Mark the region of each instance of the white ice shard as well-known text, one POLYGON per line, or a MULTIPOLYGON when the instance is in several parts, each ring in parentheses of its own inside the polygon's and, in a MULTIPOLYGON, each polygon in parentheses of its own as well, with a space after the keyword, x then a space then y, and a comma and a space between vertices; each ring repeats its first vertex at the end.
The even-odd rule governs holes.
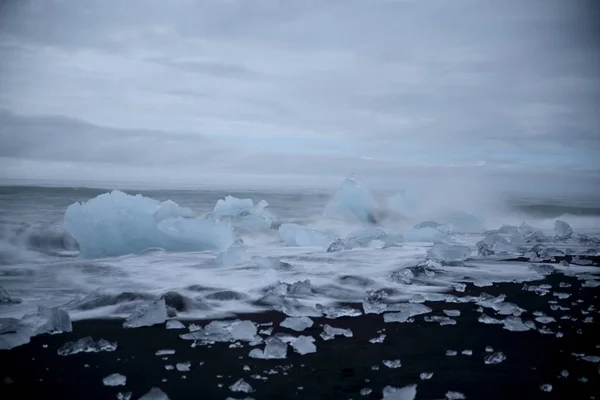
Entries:
POLYGON ((489 365, 493 365, 498 364, 506 360, 506 356, 501 352, 495 352, 484 357, 484 363, 489 365))
POLYGON ((126 383, 126 377, 123 375, 116 373, 112 373, 114 374, 109 375, 103 379, 103 384, 106 386, 124 386, 126 383))
POLYGON ((422 372, 424 373, 420 373, 420 379, 423 380, 429 380, 433 377, 434 373, 432 372, 422 372))
POLYGON ((569 224, 565 222, 560 220, 556 220, 554 226, 554 228, 557 238, 562 240, 567 239, 571 237, 573 233, 573 230, 569 224))
POLYGON ((371 194, 360 181, 357 175, 351 174, 344 182, 331 199, 324 210, 324 216, 331 218, 340 218, 354 220, 369 223, 377 223, 377 203, 371 194))
POLYGON ((279 228, 279 236, 286 245, 291 246, 314 246, 327 248, 335 238, 330 235, 292 223, 284 223, 279 228))
POLYGON ((417 387, 416 383, 411 385, 408 385, 401 388, 391 387, 393 386, 388 386, 384 387, 383 392, 383 396, 382 400, 414 400, 416 396, 417 392, 417 387))
POLYGON ((112 191, 98 196, 84 203, 74 203, 67 208, 64 218, 67 231, 78 242, 81 256, 89 258, 96 258, 142 252, 149 248, 160 248, 171 251, 199 251, 203 250, 222 251, 233 245, 234 236, 230 226, 200 219, 182 218, 189 215, 187 209, 182 209, 173 202, 166 204, 140 195, 132 196, 119 191, 112 191))
POLYGON ((459 317, 461 314, 460 310, 451 309, 449 310, 443 310, 444 314, 445 314, 450 317, 459 317))
POLYGON ((180 335, 181 338, 185 340, 194 340, 204 344, 208 343, 221 342, 246 341, 250 342, 259 339, 257 336, 257 327, 252 321, 246 321, 235 320, 231 321, 212 321, 203 328, 195 329, 189 333, 180 335))
POLYGON ((275 218, 265 209, 269 204, 263 200, 255 205, 252 199, 239 199, 232 196, 228 196, 224 199, 218 200, 214 208, 212 215, 213 219, 218 220, 228 220, 238 230, 244 232, 255 232, 266 231, 270 229, 275 221, 275 218))
POLYGON ((89 353, 90 352, 99 352, 106 351, 110 352, 116 350, 117 346, 116 342, 113 343, 103 339, 99 339, 97 342, 93 340, 93 338, 88 336, 80 339, 74 342, 67 342, 57 351, 58 355, 62 356, 66 356, 80 353, 81 352, 89 353))
POLYGON ((118 392, 116 396, 117 400, 130 400, 132 396, 132 392, 118 392))
POLYGON ((186 207, 181 207, 176 203, 170 200, 159 203, 157 210, 153 213, 154 221, 159 222, 166 219, 179 217, 186 218, 190 218, 194 216, 194 212, 190 209, 186 207))
POLYGON ((401 366, 401 360, 397 359, 395 360, 383 360, 382 363, 388 368, 394 369, 402 367, 401 366))
POLYGON ((323 327, 323 331, 320 336, 325 340, 329 340, 334 339, 334 337, 339 335, 342 336, 348 337, 352 337, 353 335, 352 331, 349 329, 335 328, 327 324, 326 323, 323 327))
POLYGON ((265 342, 265 346, 264 350, 256 349, 251 350, 249 354, 250 358, 267 359, 282 359, 286 358, 287 354, 287 349, 288 345, 283 341, 277 337, 273 336, 266 339, 265 342))
POLYGON ((138 399, 139 400, 169 400, 169 398, 166 393, 164 393, 161 389, 156 387, 152 387, 151 390, 138 399))
POLYGON ((463 393, 454 391, 448 391, 445 395, 445 399, 448 400, 462 400, 466 399, 466 397, 463 393))
POLYGON ((355 308, 344 306, 324 306, 320 304, 316 304, 315 308, 320 312, 326 316, 324 317, 331 319, 335 319, 343 317, 354 317, 362 315, 361 311, 355 308))
POLYGON ((317 351, 316 347, 314 344, 315 339, 310 336, 300 336, 291 343, 292 348, 298 353, 302 355, 313 353, 317 351))
POLYGON ((550 384, 542 384, 539 389, 545 392, 551 392, 553 388, 554 387, 550 384))
POLYGON ((186 372, 190 371, 191 365, 192 364, 188 361, 180 363, 178 363, 176 364, 175 368, 180 372, 186 372))
POLYGON ((294 330, 299 332, 304 330, 313 326, 313 322, 310 318, 304 316, 300 317, 287 317, 280 325, 280 326, 294 330))
POLYGON ((470 256, 471 252, 470 248, 466 246, 460 245, 451 245, 443 243, 437 243, 428 250, 427 255, 430 259, 436 260, 442 262, 449 262, 464 261, 470 256))
POLYGON ((155 325, 166 322, 167 316, 167 312, 165 300, 164 298, 145 305, 143 305, 137 308, 126 320, 123 324, 123 328, 135 328, 155 325))
POLYGON ((172 349, 161 349, 163 350, 159 350, 154 354, 157 356, 163 356, 172 355, 176 353, 176 350, 172 349))
POLYGON ((388 323, 391 322, 407 322, 409 318, 414 316, 428 313, 433 311, 432 309, 422 304, 417 304, 408 303, 404 304, 400 304, 394 305, 394 309, 400 312, 392 312, 384 314, 384 322, 388 323))
POLYGON ((402 234, 407 242, 430 242, 434 243, 443 241, 448 238, 448 234, 445 233, 436 228, 430 227, 422 227, 403 231, 402 234))
POLYGON ((177 320, 168 320, 166 324, 166 329, 173 330, 184 329, 186 328, 184 324, 177 320))
POLYGON ((46 333, 59 333, 72 331, 72 324, 68 312, 59 307, 51 308, 39 306, 36 313, 28 314, 24 316, 19 320, 11 318, 0 320, 0 350, 13 348, 24 344, 29 343, 31 337, 46 333))
POLYGON ((250 384, 248 383, 242 378, 243 379, 240 379, 230 386, 229 387, 230 390, 234 392, 238 392, 249 393, 253 392, 254 390, 250 384))
POLYGON ((381 314, 387 309, 387 305, 385 301, 388 297, 388 293, 384 290, 380 289, 375 291, 371 290, 366 292, 365 296, 362 301, 364 313, 367 314, 381 314))
POLYGON ((386 335, 384 334, 382 334, 374 338, 369 339, 369 342, 375 344, 379 343, 383 343, 385 341, 386 335))
POLYGON ((440 326, 452 325, 456 325, 457 321, 453 319, 446 316, 425 316, 424 318, 425 322, 434 322, 439 323, 440 326))
POLYGON ((253 322, 249 321, 240 321, 240 322, 232 326, 231 331, 231 335, 233 340, 251 341, 255 340, 257 333, 257 327, 253 322))

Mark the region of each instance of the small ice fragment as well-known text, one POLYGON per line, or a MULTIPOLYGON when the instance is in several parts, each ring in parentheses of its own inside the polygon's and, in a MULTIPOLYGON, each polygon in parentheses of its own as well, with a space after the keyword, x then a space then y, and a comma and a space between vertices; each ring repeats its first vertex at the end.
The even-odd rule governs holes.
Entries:
POLYGON ((445 398, 448 400, 462 400, 466 399, 466 397, 463 393, 451 391, 449 391, 445 394, 445 398))
POLYGON ((535 320, 536 321, 542 324, 548 324, 556 321, 553 317, 547 316, 538 316, 540 317, 536 317, 535 320))
POLYGON ((377 337, 370 339, 369 338, 369 342, 374 344, 379 343, 383 343, 386 337, 386 335, 384 334, 382 334, 377 337))
POLYGON ((257 349, 253 349, 248 355, 253 358, 266 359, 282 359, 286 358, 287 352, 287 344, 277 337, 268 337, 265 342, 266 342, 264 350, 257 349))
POLYGON ((420 379, 423 380, 429 380, 433 377, 434 373, 432 372, 424 372, 420 374, 420 379))
POLYGON ((571 295, 568 293, 564 293, 556 292, 552 294, 559 299, 566 299, 570 297, 571 295))
POLYGON ((382 363, 387 367, 393 369, 402 367, 401 366, 401 360, 397 359, 398 360, 383 360, 382 363))
POLYGON ((173 365, 165 365, 165 370, 172 371, 170 370, 174 370, 174 369, 173 365))
POLYGON ((294 330, 299 332, 304 330, 313 326, 313 321, 307 317, 304 316, 300 317, 287 317, 280 325, 280 326, 294 330))
POLYGON ((186 328, 184 324, 177 320, 168 320, 166 324, 166 329, 184 329, 186 328))
POLYGON ((479 322, 486 324, 502 324, 504 323, 503 320, 496 319, 487 315, 488 314, 483 313, 478 319, 479 322))
POLYGON ((123 328, 134 328, 147 326, 151 326, 157 324, 164 323, 167 318, 167 312, 164 298, 144 306, 138 307, 126 320, 123 324, 123 328))
POLYGON ((468 349, 464 350, 460 353, 464 355, 471 356, 472 354, 472 350, 468 349))
POLYGON ((169 400, 169 398, 166 393, 164 393, 161 389, 156 387, 152 387, 151 390, 138 399, 139 400, 169 400))
POLYGON ((456 310, 452 309, 450 310, 443 310, 444 313, 449 317, 457 317, 461 315, 461 314, 460 310, 456 310))
POLYGON ((173 349, 161 349, 163 350, 159 350, 154 354, 157 356, 163 356, 176 354, 174 353, 177 352, 173 349))
POLYGON ((188 361, 180 363, 178 363, 175 365, 176 369, 180 372, 186 372, 190 371, 191 365, 192 364, 188 361))
POLYGON ((332 319, 336 319, 342 317, 354 317, 362 315, 362 313, 360 310, 350 307, 344 307, 346 306, 340 307, 332 306, 328 307, 317 304, 315 307, 317 310, 324 314, 326 318, 332 319))
POLYGON ((239 392, 250 393, 254 391, 254 390, 250 384, 248 384, 243 378, 241 379, 240 379, 229 387, 230 390, 234 392, 239 392))
POLYGON ((80 339, 75 342, 67 342, 57 351, 58 355, 65 356, 76 354, 82 352, 89 352, 114 351, 117 347, 117 343, 112 343, 107 341, 103 339, 99 339, 97 342, 93 340, 93 338, 88 336, 80 339))
POLYGON ((256 326, 253 322, 249 321, 241 321, 233 325, 231 329, 231 336, 234 341, 237 340, 250 341, 254 340, 257 334, 257 330, 256 326))
POLYGON ((485 351, 489 353, 493 352, 494 350, 491 346, 487 345, 489 346, 486 346, 485 351))
POLYGON ((493 365, 498 364, 506 360, 506 356, 501 352, 495 352, 495 353, 488 355, 484 357, 484 363, 488 365, 493 365))
POLYGON ((329 340, 334 339, 335 336, 342 335, 346 337, 352 337, 353 335, 352 331, 350 329, 334 328, 327 324, 326 323, 323 327, 323 331, 320 336, 325 340, 329 340))
POLYGON ((377 365, 375 365, 370 368, 375 371, 376 371, 380 369, 381 368, 377 365))
POLYGON ((365 314, 381 314, 386 310, 387 306, 385 302, 388 296, 388 294, 385 290, 382 289, 374 291, 372 290, 366 292, 366 294, 362 302, 363 308, 365 314))
POLYGON ((445 316, 425 316, 424 319, 427 322, 437 322, 442 326, 451 325, 455 325, 457 324, 456 320, 453 319, 445 316))
POLYGON ((412 384, 399 388, 388 386, 384 387, 383 392, 383 396, 382 400, 412 400, 416 397, 417 391, 417 384, 412 384))
POLYGON ((116 373, 115 373, 108 376, 103 379, 103 384, 106 386, 124 386, 126 383, 126 377, 120 374, 116 373))
POLYGON ((367 396, 371 394, 372 393, 372 389, 368 388, 363 388, 362 390, 361 388, 360 395, 363 396, 367 396))
MULTIPOLYGON (((519 332, 522 331, 527 331, 531 329, 532 329, 531 325, 526 322, 524 323, 519 317, 509 316, 503 320, 504 328, 505 329, 511 331, 519 332)), ((535 329, 535 326, 532 328, 535 329)))
POLYGON ((588 379, 586 377, 582 377, 578 379, 579 382, 586 383, 588 382, 588 379))
POLYGON ((311 353, 315 353, 317 349, 313 342, 314 342, 314 338, 310 336, 300 336, 291 343, 292 348, 299 354, 303 355, 311 353))
POLYGON ((453 350, 447 350, 446 352, 446 356, 456 356, 458 354, 457 351, 453 350))
POLYGON ((552 385, 550 384, 544 384, 540 386, 540 390, 544 391, 545 392, 551 392, 552 390, 552 385))
POLYGON ((600 362, 600 356, 585 356, 581 357, 581 360, 588 361, 586 362, 596 363, 600 362))
POLYGON ((560 373, 561 376, 565 378, 567 378, 569 376, 569 372, 566 370, 562 370, 560 373))
POLYGON ((394 309, 399 309, 401 312, 385 313, 384 316, 384 322, 388 323, 391 322, 407 322, 409 318, 414 316, 428 313, 432 312, 432 309, 422 304, 417 304, 409 303, 407 304, 401 304, 395 305, 394 309))
POLYGON ((116 398, 117 396, 117 400, 130 400, 132 396, 132 392, 118 392, 116 398))

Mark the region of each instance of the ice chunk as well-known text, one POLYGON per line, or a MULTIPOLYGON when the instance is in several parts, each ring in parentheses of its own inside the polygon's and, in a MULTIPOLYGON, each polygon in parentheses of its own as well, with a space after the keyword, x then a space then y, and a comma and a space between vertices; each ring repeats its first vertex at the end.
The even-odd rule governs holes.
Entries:
POLYGON ((287 317, 280 325, 280 326, 294 330, 299 332, 304 330, 313 326, 313 321, 309 318, 304 316, 302 317, 287 317))
POLYGON ((443 311, 447 316, 452 317, 459 317, 461 314, 460 310, 456 310, 452 309, 450 310, 443 310, 443 311))
POLYGON ((222 199, 218 200, 212 214, 213 218, 217 220, 228 220, 238 230, 244 232, 256 232, 269 230, 275 221, 275 219, 265 208, 269 205, 265 200, 261 201, 255 206, 252 199, 239 199, 228 195, 224 200, 222 199))
POLYGON ((360 247, 368 247, 373 241, 380 240, 384 242, 384 244, 387 239, 387 234, 383 230, 375 228, 368 228, 356 232, 350 233, 345 240, 346 248, 350 249, 360 247))
POLYGON ((101 194, 85 203, 75 203, 68 207, 65 213, 65 226, 68 232, 78 242, 81 256, 89 258, 108 257, 141 252, 149 248, 161 248, 171 251, 199 251, 204 250, 223 251, 233 244, 234 236, 231 227, 224 224, 217 224, 206 220, 181 218, 189 213, 176 208, 174 203, 165 204, 140 195, 132 196, 119 191, 101 194), (161 220, 156 221, 155 216, 161 220))
POLYGON ((388 295, 384 289, 373 291, 374 290, 367 291, 362 303, 365 314, 380 314, 386 310, 387 305, 384 301, 387 299, 388 295))
POLYGON ((163 356, 172 355, 176 353, 177 352, 173 349, 162 349, 164 350, 159 350, 154 354, 157 356, 163 356))
POLYGON ((342 335, 346 337, 352 337, 353 335, 352 331, 349 329, 335 328, 327 324, 326 323, 323 327, 323 332, 321 333, 321 337, 325 340, 329 340, 334 339, 335 336, 342 335))
POLYGON ((448 391, 445 395, 445 399, 448 400, 462 400, 466 399, 466 397, 463 393, 452 391, 448 391))
POLYGON ((194 340, 199 341, 204 344, 206 343, 221 342, 244 341, 253 341, 256 339, 257 329, 255 324, 250 321, 245 321, 236 320, 232 321, 212 321, 202 329, 198 329, 186 334, 180 335, 181 338, 185 340, 194 340))
POLYGON ((553 387, 552 386, 551 384, 544 384, 540 386, 540 390, 544 391, 545 392, 551 392, 553 387))
POLYGON ((327 234, 292 223, 284 223, 279 228, 279 236, 287 246, 314 246, 327 248, 334 238, 327 234))
POLYGON ((542 275, 549 275, 555 272, 556 272, 556 270, 553 266, 546 264, 530 264, 529 267, 532 270, 542 275))
POLYGON ((398 360, 383 360, 382 363, 387 367, 393 369, 400 368, 401 366, 401 360, 397 359, 398 360))
POLYGON ((470 248, 466 246, 460 245, 451 245, 443 243, 437 243, 428 250, 427 254, 430 259, 437 260, 443 262, 449 262, 464 261, 470 256, 471 252, 470 248))
POLYGON ((511 331, 519 332, 520 331, 526 331, 531 329, 535 329, 535 325, 531 328, 531 324, 524 323, 519 317, 509 316, 503 320, 504 328, 505 329, 511 331))
POLYGON ((340 237, 333 242, 331 243, 327 249, 327 252, 336 252, 341 251, 346 249, 346 243, 340 237))
POLYGON ((362 315, 361 311, 351 307, 341 306, 340 307, 336 306, 324 306, 320 304, 316 304, 316 309, 325 315, 326 318, 332 319, 336 319, 342 317, 354 317, 362 315))
POLYGON ((230 386, 229 387, 230 390, 234 392, 239 392, 250 393, 254 391, 254 390, 251 385, 247 383, 244 379, 240 379, 230 386))
POLYGON ((379 343, 383 343, 386 337, 385 333, 380 335, 374 338, 370 339, 369 338, 369 342, 375 344, 379 343))
POLYGON ((542 324, 548 324, 554 322, 556 322, 555 318, 548 316, 538 316, 540 317, 536 317, 535 320, 536 321, 542 324))
POLYGON ((461 352, 462 355, 471 356, 473 352, 469 349, 466 349, 461 352))
POLYGON ((457 351, 453 350, 447 350, 446 352, 446 356, 448 356, 452 357, 457 355, 458 353, 457 351))
POLYGON ((424 372, 420 374, 420 379, 423 380, 429 380, 433 377, 434 373, 432 372, 424 372))
POLYGON ((178 371, 182 372, 186 372, 190 371, 191 365, 192 364, 188 361, 180 363, 177 363, 175 367, 177 370, 178 371))
POLYGON ((497 233, 506 234, 513 234, 518 232, 519 228, 516 226, 503 224, 497 231, 497 233))
POLYGON ((593 363, 599 363, 600 361, 600 356, 585 356, 581 357, 581 361, 582 360, 593 363))
POLYGON ((560 220, 556 220, 554 226, 554 228, 557 238, 562 240, 567 239, 571 237, 573 233, 573 231, 571 227, 568 223, 565 222, 560 220))
POLYGON ((374 198, 369 191, 365 188, 356 174, 353 174, 348 177, 330 200, 324 211, 324 216, 330 218, 340 218, 360 221, 373 224, 378 222, 377 213, 378 206, 374 198))
POLYGON ((177 320, 168 320, 166 325, 166 329, 170 329, 168 330, 175 329, 184 329, 186 328, 184 324, 177 320))
POLYGON ((383 396, 382 400, 414 400, 416 396, 417 392, 417 387, 416 383, 411 385, 408 385, 401 388, 391 387, 393 386, 388 386, 384 387, 383 392, 383 396))
POLYGON ((506 356, 501 352, 496 352, 491 354, 484 357, 484 363, 489 365, 493 365, 498 364, 506 360, 506 356))
POLYGON ((88 336, 80 339, 75 342, 67 342, 57 351, 58 355, 62 356, 66 356, 80 353, 81 352, 89 353, 90 352, 99 352, 106 351, 110 352, 116 350, 117 346, 116 342, 113 343, 103 339, 99 339, 97 342, 93 340, 93 338, 88 336))
POLYGON ((486 324, 501 324, 505 323, 501 320, 490 317, 484 313, 478 319, 479 322, 486 324))
POLYGON ((372 393, 372 389, 368 388, 363 388, 362 390, 361 388, 360 395, 363 396, 367 396, 371 394, 372 393))
POLYGON ((59 333, 72 331, 72 324, 69 315, 64 309, 58 307, 52 308, 39 306, 36 313, 24 315, 20 320, 10 319, 0 320, 0 350, 5 349, 10 349, 24 344, 29 343, 31 337, 46 333, 59 333))
POLYGON ((138 399, 141 400, 169 400, 169 398, 161 389, 156 387, 152 387, 151 390, 138 399))
POLYGON ((103 379, 103 384, 106 386, 124 386, 126 383, 126 377, 123 375, 116 373, 109 375, 103 379))
POLYGON ((395 309, 401 312, 387 313, 384 314, 384 322, 407 322, 409 318, 414 316, 428 313, 433 311, 432 309, 422 304, 415 304, 410 303, 406 304, 400 304, 394 305, 395 309))
POLYGON ((316 347, 314 344, 315 339, 310 336, 300 336, 290 344, 298 354, 303 355, 316 352, 316 347))
POLYGON ((425 316, 424 320, 427 322, 436 322, 440 324, 440 326, 452 325, 456 325, 457 324, 456 320, 453 319, 445 316, 425 316))
POLYGON ((117 400, 130 400, 132 396, 132 392, 120 392, 116 394, 117 400))
POLYGON ((241 321, 231 327, 231 332, 232 340, 253 341, 257 334, 257 327, 253 322, 249 321, 241 321))
POLYGON ((495 254, 503 255, 507 255, 515 253, 518 251, 516 247, 511 244, 503 237, 498 234, 494 233, 490 233, 481 241, 477 243, 478 253, 482 256, 487 256, 495 254))
POLYGON ((422 227, 405 231, 404 230, 402 234, 407 242, 432 242, 434 243, 443 241, 447 239, 448 235, 436 228, 430 227, 422 227))
POLYGON ((167 316, 167 312, 165 300, 164 298, 146 305, 140 306, 129 316, 123 324, 123 328, 135 328, 155 325, 166 322, 167 316))
POLYGON ((249 355, 251 358, 268 359, 282 359, 286 358, 287 352, 287 344, 277 337, 273 336, 266 339, 266 344, 264 350, 256 349, 252 350, 249 355))

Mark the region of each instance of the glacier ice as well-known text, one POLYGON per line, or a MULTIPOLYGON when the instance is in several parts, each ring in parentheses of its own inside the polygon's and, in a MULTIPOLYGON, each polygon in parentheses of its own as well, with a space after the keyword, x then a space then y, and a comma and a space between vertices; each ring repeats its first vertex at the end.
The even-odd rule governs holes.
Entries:
POLYGON ((369 342, 373 344, 383 343, 385 341, 386 335, 384 334, 380 334, 380 335, 374 338, 369 339, 369 342))
POLYGON ((57 351, 58 355, 62 356, 66 356, 76 354, 81 352, 85 352, 87 353, 91 352, 114 351, 117 347, 117 342, 113 343, 103 339, 99 339, 97 342, 93 340, 93 338, 88 336, 80 339, 74 342, 67 342, 57 351))
POLYGON ((327 234, 292 223, 284 223, 279 228, 279 236, 287 246, 315 246, 327 248, 334 238, 327 234))
POLYGON ((448 391, 445 395, 445 399, 448 400, 462 400, 466 399, 466 397, 463 393, 454 391, 448 391))
POLYGON ((516 247, 509 243, 507 239, 500 235, 495 233, 488 233, 482 241, 478 242, 477 245, 478 252, 480 256, 487 256, 496 254, 503 255, 509 255, 518 252, 518 250, 516 247))
POLYGON ((123 375, 116 373, 112 373, 114 374, 109 375, 103 379, 103 384, 106 386, 124 386, 126 383, 126 377, 123 375))
POLYGON ((326 323, 323 327, 323 331, 320 336, 321 336, 323 340, 329 340, 334 339, 335 336, 342 335, 346 337, 351 337, 353 336, 353 332, 349 329, 335 328, 327 324, 326 323))
POLYGON ((433 221, 424 221, 414 226, 415 229, 428 228, 438 228, 443 225, 433 221))
POLYGON ((425 316, 424 318, 425 322, 434 322, 439 323, 440 326, 455 325, 457 324, 457 321, 453 319, 446 316, 425 316))
POLYGON ((169 398, 166 393, 164 393, 161 389, 156 387, 152 387, 151 390, 138 399, 139 400, 169 400, 169 398))
POLYGON ((401 366, 401 360, 397 359, 395 360, 383 360, 382 363, 388 368, 393 369, 400 368, 401 366))
POLYGON ((324 211, 324 216, 330 218, 340 218, 360 221, 373 224, 379 222, 376 215, 378 207, 374 198, 368 190, 364 186, 356 174, 353 174, 348 177, 330 200, 324 211))
POLYGON ((384 322, 388 323, 391 322, 407 322, 409 318, 415 316, 432 312, 432 309, 422 304, 415 304, 410 303, 406 304, 400 304, 393 306, 400 312, 392 312, 384 314, 384 322))
POLYGON ((166 356, 175 354, 176 351, 173 349, 161 349, 163 350, 159 350, 154 354, 157 356, 166 356))
POLYGON ((264 350, 256 349, 251 350, 249 354, 250 358, 267 359, 282 359, 286 358, 287 354, 287 349, 288 345, 278 337, 274 336, 265 339, 265 345, 264 350))
POLYGON ((240 392, 249 393, 253 392, 254 390, 250 384, 246 382, 243 378, 241 378, 229 387, 230 391, 236 392, 240 392))
POLYGON ((315 339, 310 336, 299 336, 298 338, 291 342, 291 345, 294 350, 301 355, 303 355, 311 353, 315 353, 317 350, 314 344, 315 339))
POLYGON ((414 400, 416 396, 417 392, 417 384, 412 384, 399 388, 388 386, 384 387, 383 392, 383 396, 382 400, 414 400))
POLYGON ((443 310, 444 314, 445 314, 449 317, 459 317, 461 314, 460 310, 450 309, 448 310, 443 310))
POLYGON ((132 392, 118 392, 116 396, 117 400, 130 400, 132 396, 132 392))
POLYGON ((228 196, 224 199, 218 200, 214 208, 212 215, 213 219, 220 221, 225 220, 230 221, 233 226, 238 230, 242 232, 255 232, 266 231, 270 229, 275 221, 275 218, 265 209, 269 204, 263 200, 255 205, 252 199, 239 199, 232 196, 228 196))
POLYGON ((58 307, 50 308, 43 306, 39 306, 36 313, 28 314, 24 316, 19 320, 10 318, 6 319, 0 319, 0 350, 5 349, 10 349, 24 344, 29 343, 31 337, 46 333, 51 333, 72 332, 72 324, 68 312, 63 309, 58 307))
POLYGON ((343 239, 339 238, 338 238, 330 244, 327 249, 327 252, 336 252, 341 251, 346 249, 346 244, 343 239))
POLYGON ((79 244, 80 254, 87 258, 97 258, 141 252, 149 248, 160 248, 171 251, 200 251, 205 250, 222 251, 233 245, 234 237, 231 227, 224 224, 218 224, 207 220, 187 218, 189 212, 172 202, 166 204, 140 195, 132 196, 119 191, 112 191, 98 196, 84 203, 74 203, 67 208, 64 218, 67 231, 79 244))
POLYGON ((489 365, 493 365, 498 364, 506 360, 506 356, 501 352, 495 352, 484 357, 484 363, 489 365))
POLYGON ((348 235, 345 240, 345 248, 350 249, 360 247, 368 247, 372 242, 376 240, 380 240, 385 242, 387 238, 387 234, 383 230, 376 228, 369 228, 354 232, 348 235))
POLYGON ((313 322, 310 318, 303 316, 299 317, 287 317, 280 325, 280 326, 294 330, 299 332, 304 330, 313 326, 313 322))
POLYGON ((342 317, 354 317, 362 315, 362 312, 359 310, 351 307, 345 306, 324 306, 320 304, 316 304, 315 307, 318 311, 325 315, 326 318, 332 319, 336 319, 342 317))
POLYGON ((173 330, 184 329, 186 328, 184 324, 177 320, 168 320, 166 325, 166 329, 173 330))
POLYGON ((186 372, 190 371, 191 365, 192 364, 188 361, 184 362, 178 363, 175 365, 176 370, 180 372, 186 372))
POLYGON ((376 291, 372 290, 367 291, 362 301, 364 313, 367 314, 381 314, 387 309, 387 305, 384 301, 388 298, 388 294, 385 290, 381 289, 376 291))
POLYGON ((573 233, 573 230, 569 224, 565 222, 560 220, 556 220, 554 225, 554 229, 556 234, 556 237, 561 240, 567 239, 571 237, 573 233))
POLYGON ((434 243, 443 241, 447 239, 448 235, 436 228, 425 226, 427 227, 422 227, 404 231, 403 236, 407 242, 432 242, 434 243))
POLYGON ((167 318, 167 312, 165 300, 164 298, 145 305, 143 305, 137 308, 126 320, 123 324, 123 328, 135 328, 155 325, 156 324, 164 323, 167 318))
POLYGON ((428 250, 427 255, 430 259, 437 260, 443 262, 449 262, 464 261, 470 256, 471 252, 470 248, 466 246, 460 245, 451 245, 443 243, 437 243, 428 250))
POLYGON ((212 321, 203 328, 195 329, 189 333, 180 335, 180 338, 187 340, 193 340, 198 341, 203 344, 217 342, 222 342, 245 341, 251 342, 258 339, 257 336, 257 327, 252 321, 246 321, 235 320, 231 321, 212 321))

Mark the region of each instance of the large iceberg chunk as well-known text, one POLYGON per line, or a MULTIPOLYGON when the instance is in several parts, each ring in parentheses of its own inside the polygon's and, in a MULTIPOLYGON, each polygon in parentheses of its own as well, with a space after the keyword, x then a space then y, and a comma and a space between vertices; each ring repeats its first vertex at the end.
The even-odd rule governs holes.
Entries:
POLYGON ((385 242, 387 239, 387 234, 383 230, 375 228, 370 228, 354 232, 347 236, 345 243, 347 249, 359 247, 368 247, 373 241, 377 240, 385 242))
POLYGON ((149 304, 139 307, 126 320, 123 324, 123 327, 128 328, 134 328, 147 326, 151 326, 157 324, 164 323, 167 318, 167 312, 165 300, 164 298, 149 304))
POLYGON ((460 245, 451 245, 443 243, 437 243, 428 250, 427 255, 430 259, 437 260, 443 262, 451 262, 464 261, 470 256, 471 252, 470 248, 466 246, 460 245))
POLYGON ((189 209, 180 207, 172 201, 162 203, 140 195, 132 196, 119 191, 114 191, 97 196, 85 203, 75 203, 69 206, 65 213, 65 226, 69 234, 78 241, 81 256, 92 258, 111 256, 142 252, 148 248, 161 248, 172 251, 200 251, 205 250, 222 251, 233 245, 234 237, 231 227, 206 220, 186 218, 192 214, 189 209))
POLYGON ((275 221, 275 218, 265 209, 269 204, 263 200, 255 205, 252 199, 239 199, 232 196, 228 196, 224 199, 218 200, 213 210, 212 217, 217 220, 229 220, 233 224, 235 228, 241 231, 250 232, 266 231, 270 229, 275 221))
POLYGON ((68 312, 61 308, 48 308, 43 306, 39 306, 36 314, 28 314, 24 316, 19 320, 9 318, 0 320, 0 350, 5 349, 10 349, 24 344, 29 343, 31 337, 49 332, 53 333, 68 332, 72 332, 72 324, 68 312))
POLYGON ((573 233, 573 231, 571 227, 568 223, 565 222, 560 220, 556 220, 554 225, 554 229, 556 233, 557 238, 563 240, 561 239, 566 239, 570 237, 573 233))
POLYGON ((482 256, 487 256, 497 254, 501 255, 505 255, 512 254, 518 252, 517 248, 509 243, 505 238, 498 234, 494 233, 488 233, 483 240, 477 243, 478 254, 482 256))
POLYGON ((327 205, 324 211, 324 216, 331 218, 340 218, 360 221, 374 224, 378 222, 376 214, 378 209, 376 201, 369 191, 365 188, 356 174, 351 174, 344 182, 334 195, 327 205))
POLYGON ((334 238, 324 233, 304 227, 300 225, 292 223, 284 223, 279 228, 279 234, 284 243, 290 246, 313 246, 328 247, 334 238))

